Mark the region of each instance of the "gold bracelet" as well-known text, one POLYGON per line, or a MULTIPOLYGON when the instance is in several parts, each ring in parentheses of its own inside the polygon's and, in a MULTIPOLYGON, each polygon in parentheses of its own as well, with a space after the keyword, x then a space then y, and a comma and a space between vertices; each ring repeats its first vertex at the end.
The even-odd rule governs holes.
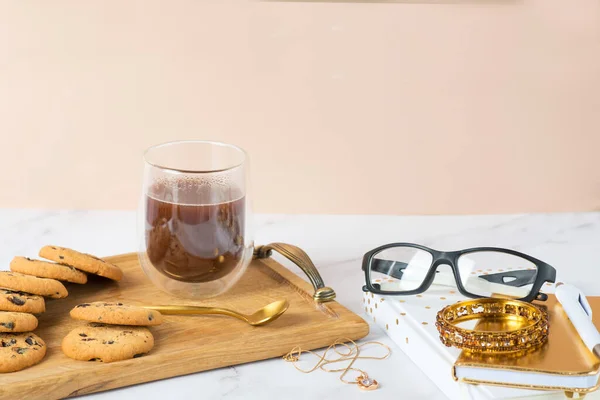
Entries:
POLYGON ((437 313, 436 326, 440 335, 441 342, 448 347, 452 346, 478 353, 494 353, 523 351, 534 348, 544 343, 548 336, 548 315, 545 310, 529 303, 515 300, 487 298, 464 301, 446 307, 437 313), (492 326, 492 330, 481 328, 481 322, 476 329, 465 329, 457 326, 457 324, 475 319, 480 319, 492 326))

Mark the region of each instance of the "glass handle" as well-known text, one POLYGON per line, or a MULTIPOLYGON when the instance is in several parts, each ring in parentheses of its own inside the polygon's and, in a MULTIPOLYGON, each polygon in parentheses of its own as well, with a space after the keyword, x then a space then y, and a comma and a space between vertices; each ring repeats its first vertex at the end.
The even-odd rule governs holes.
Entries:
POLYGON ((308 255, 303 250, 296 246, 284 243, 272 243, 267 245, 260 245, 255 247, 254 252, 254 257, 258 259, 267 258, 271 256, 273 250, 277 252, 291 261, 299 267, 308 277, 315 289, 313 297, 315 301, 320 303, 334 300, 336 295, 333 289, 325 285, 323 280, 316 267, 308 255))

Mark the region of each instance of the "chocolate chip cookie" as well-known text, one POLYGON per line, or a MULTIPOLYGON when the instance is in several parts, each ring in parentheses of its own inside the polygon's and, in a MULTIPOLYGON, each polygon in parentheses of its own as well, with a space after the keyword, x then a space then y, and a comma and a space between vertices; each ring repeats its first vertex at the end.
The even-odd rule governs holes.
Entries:
POLYGON ((82 271, 101 276, 117 281, 118 281, 122 278, 123 274, 119 267, 94 256, 76 251, 71 249, 55 246, 45 246, 40 250, 39 255, 44 258, 55 262, 68 265, 82 271))
POLYGON ((31 314, 18 312, 6 312, 0 311, 0 332, 27 332, 32 331, 36 329, 38 325, 38 321, 36 317, 31 314))
POLYGON ((28 333, 0 333, 0 373, 12 372, 21 370, 36 364, 42 360, 46 353, 46 346, 43 340, 38 336, 30 332, 28 333))
POLYGON ((36 314, 45 312, 45 302, 43 297, 4 288, 0 288, 0 310, 5 311, 12 311, 36 314))
POLYGON ((89 361, 110 362, 124 360, 139 357, 150 351, 154 345, 154 339, 150 331, 146 327, 118 326, 90 323, 73 330, 62 340, 62 349, 65 355, 76 360, 89 361))
POLYGON ((163 318, 160 312, 139 307, 112 302, 95 302, 91 303, 82 303, 73 308, 70 313, 71 317, 75 319, 93 322, 100 322, 104 324, 119 325, 125 325, 148 326, 159 325, 163 322, 163 318))
POLYGON ((36 277, 8 271, 0 271, 0 287, 48 297, 55 298, 63 298, 68 296, 67 290, 63 284, 56 280, 36 277))
POLYGON ((87 275, 84 273, 70 266, 45 261, 35 260, 18 256, 13 258, 10 264, 11 271, 27 275, 64 281, 81 284, 85 284, 87 281, 87 275))

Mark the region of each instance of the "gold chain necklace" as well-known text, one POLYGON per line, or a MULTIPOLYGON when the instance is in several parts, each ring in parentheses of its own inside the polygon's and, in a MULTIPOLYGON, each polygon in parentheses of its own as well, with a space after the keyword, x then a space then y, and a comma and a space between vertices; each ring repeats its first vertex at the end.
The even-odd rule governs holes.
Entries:
POLYGON ((369 359, 382 360, 388 358, 391 353, 391 349, 383 343, 377 342, 366 342, 359 345, 352 340, 347 338, 338 339, 332 344, 320 355, 315 352, 308 350, 304 350, 299 346, 294 347, 290 352, 283 356, 284 360, 292 363, 297 370, 304 373, 311 373, 318 369, 328 372, 342 372, 339 378, 343 383, 350 384, 356 384, 360 388, 364 390, 372 390, 377 389, 379 385, 377 381, 369 377, 366 372, 353 366, 356 361, 360 359, 369 359), (387 353, 383 356, 379 357, 369 356, 360 356, 361 348, 370 344, 376 344, 386 349, 387 353), (312 368, 305 370, 298 367, 297 363, 303 353, 308 353, 316 356, 319 360, 312 368), (348 361, 347 367, 332 369, 326 368, 327 365, 338 363, 348 361), (351 370, 360 373, 353 381, 344 380, 344 378, 351 370), (331 349, 339 356, 338 358, 328 359, 327 354, 331 349))

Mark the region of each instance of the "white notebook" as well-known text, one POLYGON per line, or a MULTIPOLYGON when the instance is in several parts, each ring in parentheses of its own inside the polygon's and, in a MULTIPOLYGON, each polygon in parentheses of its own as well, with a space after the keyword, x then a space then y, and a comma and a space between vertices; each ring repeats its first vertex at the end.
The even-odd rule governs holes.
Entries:
MULTIPOLYGON (((437 312, 444 307, 465 298, 452 288, 432 285, 427 292, 416 296, 380 296, 369 293, 363 293, 364 307, 367 317, 380 326, 426 375, 452 400, 473 399, 477 400, 508 399, 565 399, 564 391, 545 391, 511 388, 496 386, 467 384, 453 378, 453 367, 461 353, 459 349, 444 346, 440 341, 438 332, 435 326, 435 319, 437 312)), ((471 374, 472 371, 462 369, 457 375, 471 374)), ((548 293, 554 291, 549 286, 543 290, 548 293)), ((497 378, 493 371, 489 373, 497 378)), ((598 393, 593 393, 595 398, 598 393)), ((585 398, 593 398, 589 395, 585 398)))

